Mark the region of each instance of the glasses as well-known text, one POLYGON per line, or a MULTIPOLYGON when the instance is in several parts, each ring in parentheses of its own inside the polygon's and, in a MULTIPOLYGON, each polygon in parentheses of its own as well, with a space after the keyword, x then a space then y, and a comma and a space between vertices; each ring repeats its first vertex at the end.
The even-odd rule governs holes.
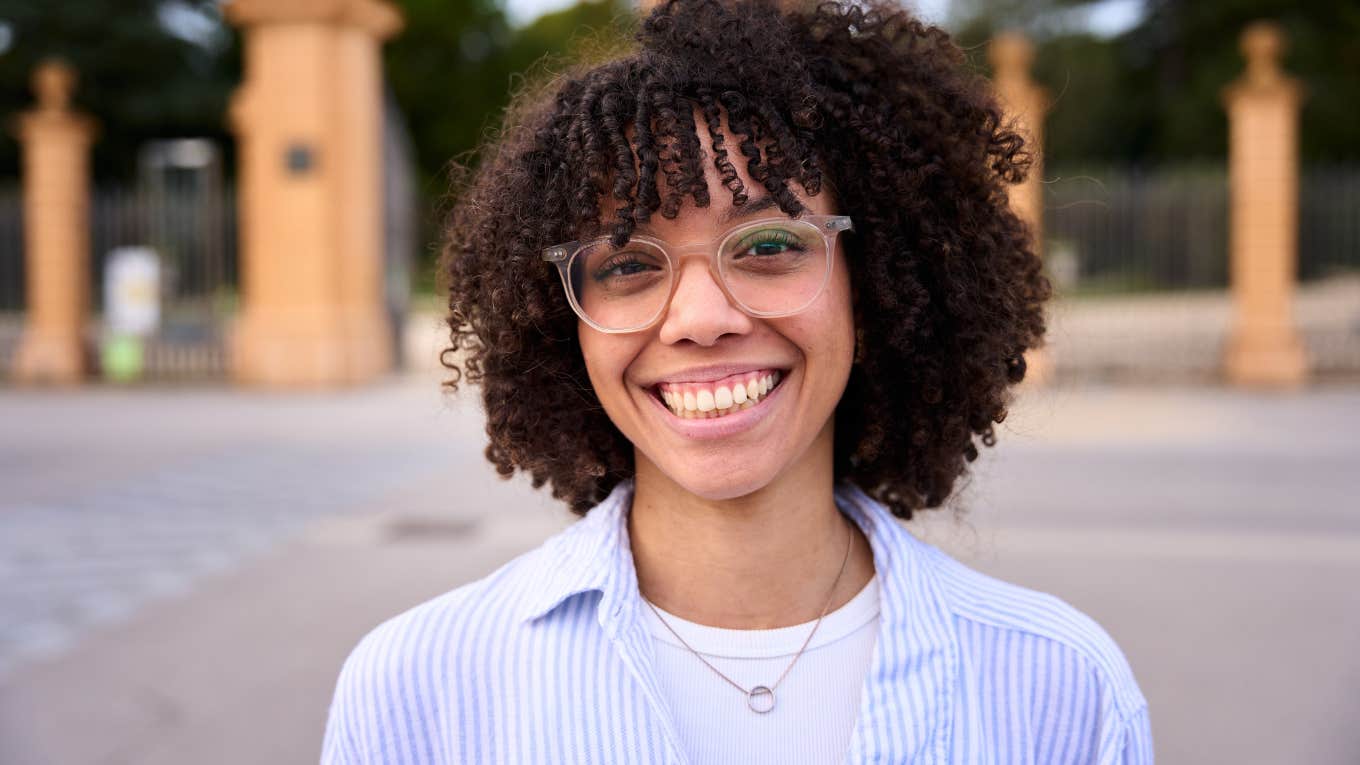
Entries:
MULTIPOLYGON (((809 307, 824 290, 832 269, 835 239, 839 232, 853 229, 849 216, 807 216, 799 218, 771 218, 747 222, 728 231, 717 240, 716 247, 700 245, 683 249, 707 250, 711 272, 731 303, 750 316, 765 318, 793 315, 809 307)), ((543 260, 556 264, 571 306, 580 318, 595 329, 607 333, 626 333, 648 329, 665 313, 678 282, 676 275, 683 251, 670 248, 663 240, 636 234, 621 247, 614 246, 610 237, 559 244, 542 251, 543 260)))

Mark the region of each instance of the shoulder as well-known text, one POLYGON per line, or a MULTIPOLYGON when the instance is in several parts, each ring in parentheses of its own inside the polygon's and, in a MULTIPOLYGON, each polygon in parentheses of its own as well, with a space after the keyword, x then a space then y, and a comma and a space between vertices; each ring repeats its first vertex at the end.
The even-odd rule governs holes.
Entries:
POLYGON ((1147 704, 1124 654, 1109 633, 1095 620, 1058 597, 993 578, 963 564, 930 545, 921 543, 957 637, 963 681, 982 697, 1004 697, 1005 707, 1023 707, 1041 747, 1068 736, 1095 761, 1141 762, 1151 757, 1147 704))
POLYGON ((946 606, 959 629, 973 632, 976 638, 1000 649, 999 640, 1026 638, 1051 650, 1045 654, 1049 661, 1066 663, 1080 669, 1107 690, 1122 713, 1131 714, 1146 704, 1126 657, 1108 632, 1092 618, 1058 597, 997 579, 970 568, 934 547, 920 543, 927 549, 931 567, 940 583, 946 606))
POLYGON ((448 726, 439 724, 457 703, 458 675, 470 665, 461 659, 494 639, 493 634, 519 618, 520 594, 541 564, 548 542, 509 561, 485 577, 437 596, 381 623, 359 640, 342 666, 331 703, 323 747, 323 763, 390 762, 426 762, 449 747, 448 726))
POLYGON ((1034 637, 1053 642, 1088 663, 1114 685, 1136 690, 1132 671, 1120 648, 1104 628, 1092 618, 1057 596, 1004 581, 975 570, 934 547, 920 543, 927 549, 931 567, 940 583, 946 605, 956 622, 972 627, 1034 637))

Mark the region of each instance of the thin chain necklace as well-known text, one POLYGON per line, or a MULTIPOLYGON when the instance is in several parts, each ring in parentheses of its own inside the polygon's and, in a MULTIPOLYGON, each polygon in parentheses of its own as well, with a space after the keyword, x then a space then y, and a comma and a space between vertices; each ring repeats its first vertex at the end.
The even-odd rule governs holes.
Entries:
POLYGON ((845 570, 854 536, 847 519, 847 543, 840 569, 834 581, 823 609, 814 626, 802 645, 778 679, 771 686, 758 685, 748 690, 719 670, 690 645, 661 615, 657 608, 649 600, 643 599, 662 623, 689 651, 725 681, 747 696, 748 707, 754 712, 763 714, 770 712, 775 707, 775 690, 791 670, 808 646, 829 609, 838 584, 845 570))

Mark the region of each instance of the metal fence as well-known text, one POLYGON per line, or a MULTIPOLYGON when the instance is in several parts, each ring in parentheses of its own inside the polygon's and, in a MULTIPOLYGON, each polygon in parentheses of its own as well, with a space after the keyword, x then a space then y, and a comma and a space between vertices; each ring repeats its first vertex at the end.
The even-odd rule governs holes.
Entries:
MULTIPOLYGON (((149 247, 156 252, 161 270, 159 329, 143 343, 143 377, 154 382, 221 377, 226 371, 225 331, 237 301, 237 234, 235 196, 231 187, 221 183, 192 186, 172 178, 161 184, 142 184, 136 187, 102 186, 92 190, 90 201, 90 273, 92 316, 87 332, 90 348, 99 349, 104 337, 104 273, 109 254, 121 246, 149 247)), ((22 231, 22 202, 14 185, 0 188, 0 380, 8 375, 21 329, 24 304, 24 261, 22 231)))
POLYGON ((91 210, 92 273, 96 311, 103 313, 103 276, 107 255, 122 246, 148 246, 157 253, 161 269, 161 317, 159 329, 144 345, 144 375, 153 381, 221 377, 226 371, 225 331, 237 301, 237 234, 234 192, 223 184, 204 184, 190 177, 170 178, 161 183, 130 188, 110 187, 94 191, 91 210))
POLYGON ((1222 287, 1227 285, 1227 185, 1223 166, 1203 165, 1156 169, 1126 168, 1078 168, 1046 172, 1045 209, 1046 256, 1053 279, 1065 293, 1085 295, 1222 287))
POLYGON ((1299 276, 1304 282, 1360 273, 1360 164, 1306 167, 1301 175, 1299 217, 1299 276))
MULTIPOLYGON (((1065 293, 1075 295, 1110 294, 1227 288, 1228 282, 1228 180, 1225 165, 1204 163, 1155 168, 1121 167, 1079 167, 1051 169, 1045 172, 1045 217, 1046 255, 1053 277, 1065 293)), ((1298 272, 1301 283, 1360 271, 1360 165, 1305 166, 1300 174, 1298 272)))
POLYGON ((13 364, 13 358, 22 328, 22 315, 25 299, 25 268, 23 252, 22 208, 21 191, 16 183, 0 184, 0 376, 4 376, 13 364))
MULTIPOLYGON (((1162 168, 1051 168, 1045 171, 1046 266, 1059 294, 1051 313, 1049 340, 1060 377, 1171 380, 1216 378, 1233 317, 1229 289, 1228 178, 1223 164, 1196 164, 1162 168)), ((1353 376, 1360 373, 1360 165, 1303 167, 1300 176, 1298 268, 1300 282, 1294 314, 1315 373, 1353 376)))

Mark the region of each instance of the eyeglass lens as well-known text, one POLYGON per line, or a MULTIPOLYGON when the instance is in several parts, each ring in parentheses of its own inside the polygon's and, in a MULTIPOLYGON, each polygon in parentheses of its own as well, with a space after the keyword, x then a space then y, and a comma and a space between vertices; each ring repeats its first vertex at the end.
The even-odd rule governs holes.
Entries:
MULTIPOLYGON (((732 297, 749 311, 765 315, 787 315, 807 307, 824 285, 830 261, 826 238, 817 226, 803 220, 757 223, 734 231, 721 242, 718 254, 718 273, 732 297)), ((608 329, 626 329, 648 325, 665 308, 675 277, 673 263, 657 245, 635 238, 619 248, 606 239, 588 244, 576 253, 569 266, 571 288, 583 313, 595 324, 608 329)))

